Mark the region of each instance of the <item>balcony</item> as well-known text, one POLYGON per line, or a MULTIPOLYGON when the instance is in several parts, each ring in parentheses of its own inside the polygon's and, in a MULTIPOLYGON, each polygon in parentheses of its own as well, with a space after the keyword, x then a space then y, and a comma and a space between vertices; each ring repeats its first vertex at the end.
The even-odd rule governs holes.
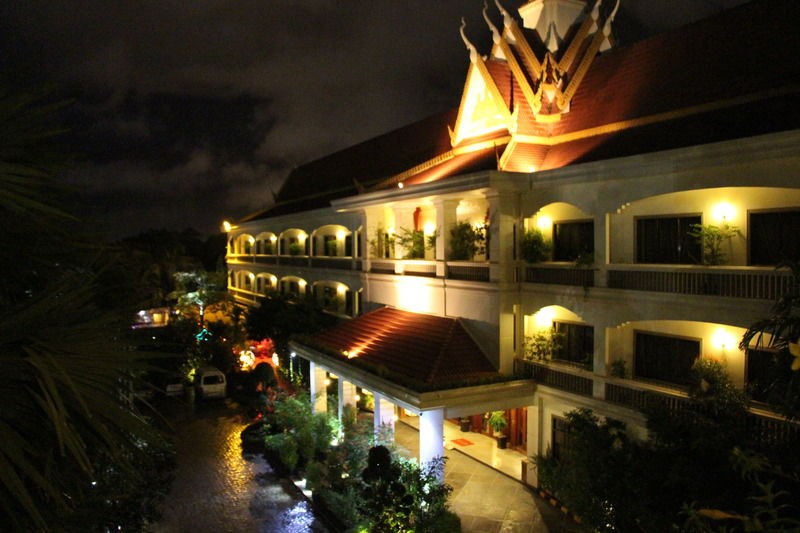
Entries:
POLYGON ((514 373, 527 378, 531 378, 538 383, 569 392, 589 397, 593 396, 593 380, 590 373, 574 368, 567 367, 561 368, 552 364, 548 364, 516 358, 514 362, 514 373))
POLYGON ((594 270, 590 268, 581 268, 575 267, 573 263, 566 264, 538 264, 535 266, 528 266, 524 267, 524 282, 529 283, 539 283, 563 285, 586 287, 594 287, 594 270))
POLYGON ((716 267, 706 267, 691 265, 608 265, 608 288, 661 292, 677 294, 703 295, 770 300, 774 300, 787 292, 792 284, 791 274, 786 270, 777 271, 771 268, 722 266, 716 267))
POLYGON ((456 262, 450 261, 446 263, 447 279, 469 281, 487 282, 490 281, 490 271, 488 263, 464 262, 456 262))
POLYGON ((311 257, 310 262, 310 266, 314 268, 323 268, 343 270, 349 270, 353 269, 353 259, 350 257, 311 257))
MULTIPOLYGON (((674 416, 679 416, 687 410, 688 398, 686 394, 676 390, 672 391, 660 390, 632 380, 624 380, 604 377, 605 381, 605 393, 606 401, 641 411, 654 408, 660 408, 665 409, 674 416)), ((790 442, 800 437, 800 424, 788 421, 769 412, 751 408, 745 420, 746 430, 755 440, 764 444, 771 445, 790 442)))

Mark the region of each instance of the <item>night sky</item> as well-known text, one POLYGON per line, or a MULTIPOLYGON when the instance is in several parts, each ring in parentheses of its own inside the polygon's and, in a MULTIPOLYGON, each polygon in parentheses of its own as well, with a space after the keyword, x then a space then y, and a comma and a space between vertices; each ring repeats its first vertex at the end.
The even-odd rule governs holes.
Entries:
MULTIPOLYGON (((481 17, 481 0, 121 0, 14 0, 0 3, 0 66, 6 83, 24 85, 48 82, 76 101, 68 117, 74 149, 81 159, 64 179, 80 188, 90 207, 84 214, 113 240, 152 228, 195 229, 205 233, 218 231, 222 219, 235 219, 268 205, 292 167, 457 105, 469 59, 458 32, 461 16, 466 17, 468 36, 485 54, 491 41, 481 17)), ((617 26, 621 44, 692 21, 744 0, 623 0, 617 26)), ((523 0, 504 0, 503 5, 510 10, 519 6, 523 0)), ((502 25, 495 8, 490 6, 495 22, 502 25)))

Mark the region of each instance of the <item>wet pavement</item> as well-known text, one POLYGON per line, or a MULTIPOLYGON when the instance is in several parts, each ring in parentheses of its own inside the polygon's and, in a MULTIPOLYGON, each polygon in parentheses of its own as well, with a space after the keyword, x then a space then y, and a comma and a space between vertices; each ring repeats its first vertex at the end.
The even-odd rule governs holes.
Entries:
POLYGON ((231 404, 219 401, 200 403, 194 408, 175 400, 165 405, 163 410, 167 419, 174 425, 176 434, 177 467, 175 480, 170 493, 162 507, 163 519, 152 527, 154 533, 247 533, 252 532, 275 533, 323 533, 327 531, 315 518, 308 503, 291 483, 278 477, 260 454, 242 454, 239 434, 247 423, 231 404))

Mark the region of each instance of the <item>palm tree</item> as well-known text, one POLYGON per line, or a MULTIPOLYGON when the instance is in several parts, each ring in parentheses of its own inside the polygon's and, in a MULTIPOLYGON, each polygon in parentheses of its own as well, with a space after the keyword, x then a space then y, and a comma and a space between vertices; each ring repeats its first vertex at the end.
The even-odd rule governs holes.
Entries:
POLYGON ((779 264, 777 268, 789 268, 792 274, 789 287, 777 300, 773 306, 773 314, 751 325, 743 336, 739 346, 742 351, 752 347, 758 348, 765 347, 776 351, 775 362, 781 367, 776 369, 777 376, 769 387, 774 391, 770 396, 776 407, 790 418, 800 417, 800 262, 790 261, 779 264))
POLYGON ((0 88, 0 243, 5 249, 0 258, 0 431, 0 520, 13 530, 88 530, 91 526, 74 523, 73 511, 95 498, 112 471, 132 479, 136 465, 162 438, 139 416, 126 407, 119 384, 129 370, 144 366, 141 358, 124 343, 122 322, 115 316, 98 310, 93 284, 95 265, 87 259, 95 253, 90 245, 78 245, 70 229, 77 219, 64 208, 68 190, 55 179, 67 160, 53 148, 64 131, 51 126, 55 114, 64 103, 48 103, 41 94, 23 93, 0 88))

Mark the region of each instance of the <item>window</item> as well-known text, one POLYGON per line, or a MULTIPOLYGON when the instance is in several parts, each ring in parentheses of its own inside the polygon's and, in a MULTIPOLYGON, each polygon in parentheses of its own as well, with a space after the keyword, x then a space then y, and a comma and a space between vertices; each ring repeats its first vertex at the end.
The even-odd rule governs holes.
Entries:
POLYGON ((353 255, 353 235, 349 234, 345 236, 345 242, 344 240, 345 250, 344 255, 347 257, 352 257, 353 255))
POLYGON ((594 253, 594 226, 593 221, 575 221, 573 222, 558 222, 553 225, 553 261, 574 261, 580 256, 594 253))
POLYGON ((561 347, 553 352, 553 359, 559 360, 582 365, 591 368, 593 362, 594 342, 593 327, 588 325, 560 322, 554 322, 553 325, 557 333, 561 334, 560 343, 561 347))
POLYGON ((636 263, 672 264, 697 264, 701 262, 702 256, 701 244, 687 233, 691 230, 691 225, 701 223, 701 216, 689 216, 640 218, 636 218, 636 263))
POLYGON ((792 379, 791 365, 793 357, 786 351, 747 349, 746 354, 746 374, 747 392, 754 401, 769 403, 771 395, 780 398, 788 380, 792 379))
POLYGON ((748 240, 750 247, 750 265, 775 265, 785 260, 800 260, 800 209, 755 213, 749 213, 749 231, 748 240))
POLYGON ((571 447, 571 434, 568 422, 564 417, 552 416, 551 452, 554 459, 564 459, 566 452, 571 447))
POLYGON ((689 372, 695 360, 700 356, 701 348, 700 340, 651 333, 635 332, 635 351, 634 372, 636 377, 662 381, 680 385, 688 385, 689 377, 689 372))

